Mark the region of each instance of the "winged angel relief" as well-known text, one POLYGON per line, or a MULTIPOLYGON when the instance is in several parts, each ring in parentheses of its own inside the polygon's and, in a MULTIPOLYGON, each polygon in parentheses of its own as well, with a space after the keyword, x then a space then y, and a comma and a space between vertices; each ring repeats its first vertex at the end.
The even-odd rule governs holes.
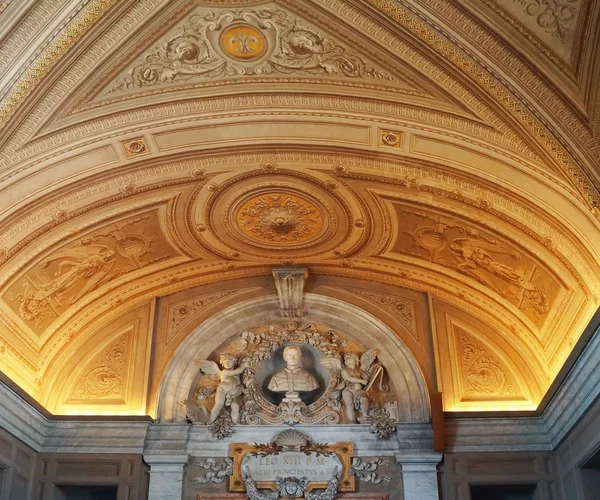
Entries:
POLYGON ((344 403, 348 423, 357 423, 356 410, 360 411, 359 423, 368 422, 369 400, 368 393, 379 377, 380 381, 379 388, 382 392, 388 392, 389 388, 380 382, 383 375, 383 366, 374 363, 377 357, 377 351, 372 349, 367 351, 359 358, 356 353, 351 352, 344 355, 344 367, 340 358, 325 358, 321 360, 321 364, 328 369, 341 374, 342 381, 336 390, 341 391, 341 397, 344 403))
MULTIPOLYGON (((235 356, 229 354, 225 354, 220 357, 221 369, 215 362, 208 360, 203 360, 199 361, 200 369, 214 380, 220 380, 220 383, 216 389, 215 402, 210 415, 210 424, 214 423, 225 406, 231 407, 231 419, 234 424, 239 423, 240 405, 240 401, 243 390, 243 386, 240 379, 240 375, 248 366, 247 362, 242 363, 241 366, 236 368, 237 360, 235 356)), ((205 398, 208 394, 204 393, 205 398)))
POLYGON ((128 71, 128 75, 118 80, 108 93, 134 88, 150 87, 159 84, 184 82, 199 76, 210 78, 229 76, 284 74, 324 75, 341 74, 347 77, 383 80, 393 80, 392 76, 371 66, 359 57, 348 53, 347 48, 320 34, 283 11, 265 8, 256 10, 240 9, 228 11, 205 11, 192 16, 179 28, 179 32, 147 54, 128 71))
POLYGON ((204 359, 197 361, 202 374, 187 400, 181 401, 186 408, 188 417, 193 423, 208 424, 215 435, 222 438, 231 435, 234 425, 325 424, 338 424, 343 414, 348 423, 367 423, 380 438, 388 438, 394 430, 397 419, 397 403, 389 386, 384 384, 385 369, 376 362, 377 353, 375 349, 368 350, 359 357, 353 350, 346 350, 349 344, 333 332, 322 333, 312 324, 301 326, 294 322, 284 325, 272 325, 267 333, 244 332, 228 349, 236 348, 242 353, 239 363, 237 357, 229 353, 219 356, 220 366, 216 362, 204 359), (204 406, 214 400, 210 411, 204 406), (342 415, 342 405, 346 410, 342 415))

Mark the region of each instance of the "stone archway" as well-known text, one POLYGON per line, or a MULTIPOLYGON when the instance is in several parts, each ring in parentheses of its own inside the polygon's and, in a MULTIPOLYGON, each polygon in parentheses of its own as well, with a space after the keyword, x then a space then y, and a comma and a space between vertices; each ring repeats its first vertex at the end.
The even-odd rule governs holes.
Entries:
MULTIPOLYGON (((428 389, 420 369, 412 354, 393 331, 381 321, 372 315, 341 300, 314 294, 306 294, 304 298, 305 314, 301 321, 325 326, 358 341, 367 348, 376 348, 380 359, 399 395, 399 419, 403 422, 429 422, 430 408, 428 389)), ((179 402, 187 398, 199 374, 196 360, 209 357, 211 353, 244 331, 284 321, 280 316, 278 296, 272 296, 249 300, 227 308, 200 324, 179 347, 168 366, 159 389, 157 416, 159 422, 185 422, 185 409, 179 402)))

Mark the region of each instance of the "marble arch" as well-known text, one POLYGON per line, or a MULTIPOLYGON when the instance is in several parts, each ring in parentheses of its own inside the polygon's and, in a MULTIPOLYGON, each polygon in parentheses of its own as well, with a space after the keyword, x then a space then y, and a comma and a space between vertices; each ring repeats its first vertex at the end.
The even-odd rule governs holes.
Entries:
MULTIPOLYGON (((400 396, 399 405, 400 420, 404 422, 430 422, 430 405, 429 390, 417 361, 393 330, 371 314, 339 299, 307 293, 303 302, 307 313, 297 321, 322 325, 358 341, 368 349, 375 348, 382 363, 388 371, 391 380, 400 396)), ((157 418, 160 422, 185 422, 185 408, 180 402, 188 398, 199 372, 196 360, 207 358, 216 349, 239 335, 242 331, 271 324, 286 322, 280 316, 278 296, 267 296, 245 301, 222 310, 197 326, 179 346, 165 371, 158 393, 157 418)))

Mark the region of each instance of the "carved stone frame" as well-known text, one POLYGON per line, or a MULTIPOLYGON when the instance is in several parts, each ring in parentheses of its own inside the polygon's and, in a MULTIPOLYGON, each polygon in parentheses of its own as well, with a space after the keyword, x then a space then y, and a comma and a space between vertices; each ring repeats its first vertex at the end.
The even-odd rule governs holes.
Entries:
MULTIPOLYGON (((356 500, 389 500, 388 494, 380 493, 363 493, 365 494, 357 493, 345 493, 347 494, 338 495, 337 499, 356 500)), ((222 494, 200 494, 197 496, 197 500, 247 500, 247 496, 243 494, 233 493, 226 493, 222 494)))
MULTIPOLYGON (((355 477, 350 474, 351 461, 353 454, 353 443, 349 442, 342 442, 329 445, 323 445, 324 450, 334 452, 342 464, 342 472, 340 477, 338 491, 355 491, 355 477)), ((233 457, 233 473, 229 479, 229 490, 232 492, 241 492, 245 491, 245 485, 242 475, 241 465, 245 457, 250 453, 264 450, 255 444, 243 443, 231 443, 230 448, 230 456, 233 457)), ((259 489, 267 489, 276 490, 275 484, 272 480, 271 482, 257 482, 256 484, 259 489)), ((309 491, 316 488, 327 488, 327 481, 321 482, 310 482, 307 489, 309 491)))
MULTIPOLYGON (((337 496, 338 499, 355 500, 389 500, 390 497, 385 493, 344 493, 337 496)), ((237 493, 208 493, 204 494, 200 493, 197 498, 197 500, 247 500, 248 496, 237 493)))

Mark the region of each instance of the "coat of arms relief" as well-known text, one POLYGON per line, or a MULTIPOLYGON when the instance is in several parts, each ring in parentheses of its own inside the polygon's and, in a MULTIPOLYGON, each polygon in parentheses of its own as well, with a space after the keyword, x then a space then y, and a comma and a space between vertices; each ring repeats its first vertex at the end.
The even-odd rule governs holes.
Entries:
POLYGON ((369 424, 379 438, 387 438, 394 432, 397 419, 397 398, 384 367, 379 363, 376 349, 367 349, 333 331, 310 324, 302 324, 292 321, 284 325, 272 325, 262 331, 246 331, 210 359, 198 360, 199 370, 197 382, 188 399, 182 402, 186 406, 188 419, 193 423, 208 425, 215 436, 222 438, 230 436, 237 425, 352 424, 369 424))

